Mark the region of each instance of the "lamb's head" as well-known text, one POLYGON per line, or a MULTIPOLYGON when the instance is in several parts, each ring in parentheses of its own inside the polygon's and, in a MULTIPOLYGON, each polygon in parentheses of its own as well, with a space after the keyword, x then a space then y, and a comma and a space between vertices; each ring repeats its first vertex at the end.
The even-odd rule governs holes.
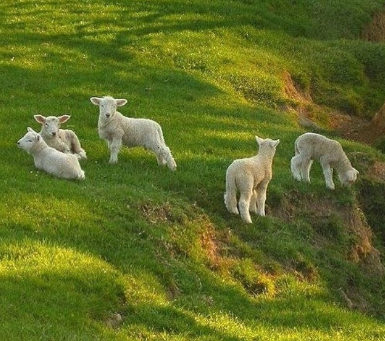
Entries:
POLYGON ((35 144, 41 140, 42 140, 41 135, 40 137, 39 133, 35 132, 32 128, 28 127, 27 129, 27 133, 17 142, 17 146, 22 149, 28 152, 29 153, 31 149, 35 146, 35 144))
POLYGON ((58 133, 60 128, 60 124, 68 121, 70 117, 69 115, 63 115, 58 117, 54 116, 50 116, 46 117, 42 115, 34 115, 35 120, 41 124, 42 126, 41 133, 44 137, 48 137, 52 138, 56 137, 58 133))
POLYGON ((101 119, 108 119, 112 118, 116 111, 117 106, 118 107, 123 106, 127 103, 127 99, 115 99, 109 96, 105 96, 101 98, 95 97, 91 97, 90 100, 93 104, 99 106, 99 115, 101 119))
POLYGON ((359 171, 352 167, 351 168, 346 171, 347 172, 340 173, 338 174, 339 178, 340 181, 342 185, 348 187, 352 185, 357 179, 357 177, 359 173, 359 171))
POLYGON ((273 140, 269 138, 263 139, 257 136, 255 136, 257 142, 259 146, 259 153, 265 155, 269 157, 273 157, 275 154, 276 148, 280 141, 279 139, 275 140, 273 140))

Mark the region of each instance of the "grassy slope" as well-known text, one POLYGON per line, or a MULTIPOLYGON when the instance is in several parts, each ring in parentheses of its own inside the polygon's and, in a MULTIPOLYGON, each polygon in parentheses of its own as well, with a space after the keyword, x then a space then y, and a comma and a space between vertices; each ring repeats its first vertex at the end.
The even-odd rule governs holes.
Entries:
MULTIPOLYGON (((289 72, 301 87, 310 91, 316 103, 362 116, 369 116, 382 104, 385 93, 384 45, 364 43, 357 40, 362 25, 370 20, 370 14, 381 7, 381 1, 298 1, 295 6, 282 1, 212 1, 208 4, 204 1, 61 1, 50 2, 23 0, 2 2, 0 76, 3 84, 0 100, 4 119, 0 122, 2 154, 0 256, 0 311, 7 312, 1 315, 0 334, 7 340, 295 340, 375 340, 385 333, 381 316, 385 315, 383 280, 376 275, 368 276, 360 265, 347 260, 346 252, 353 241, 337 214, 320 212, 314 217, 299 210, 303 199, 320 204, 330 200, 340 210, 356 205, 356 188, 325 191, 319 167, 314 169, 314 180, 311 186, 299 185, 290 178, 289 165, 294 138, 301 133, 293 117, 277 110, 289 101, 283 93, 283 72, 289 72), (89 101, 90 96, 106 94, 127 98, 129 102, 121 111, 128 116, 153 118, 160 122, 178 164, 176 174, 157 167, 154 156, 143 150, 122 150, 117 166, 109 166, 106 145, 96 136, 97 110, 89 101), (52 114, 70 113, 72 117, 67 126, 78 132, 89 158, 83 165, 88 179, 80 183, 57 180, 34 169, 30 156, 16 149, 15 144, 29 126, 39 129, 31 116, 37 112, 52 114), (255 218, 253 226, 244 226, 238 217, 229 216, 223 205, 224 173, 232 159, 255 154, 254 134, 281 139, 274 165, 275 176, 268 191, 269 217, 255 218), (340 294, 340 288, 353 288, 366 304, 367 315, 348 310, 340 294), (296 219, 288 219, 277 212, 288 201, 296 219), (116 311, 124 317, 121 324, 111 318, 116 311)), ((358 149, 371 160, 382 157, 370 148, 343 141, 349 154, 358 149)))

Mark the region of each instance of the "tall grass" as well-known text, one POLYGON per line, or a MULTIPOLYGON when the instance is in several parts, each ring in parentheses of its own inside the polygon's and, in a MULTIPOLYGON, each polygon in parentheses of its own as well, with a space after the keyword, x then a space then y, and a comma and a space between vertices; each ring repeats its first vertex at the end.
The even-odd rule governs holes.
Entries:
MULTIPOLYGON (((306 186, 292 181, 289 166, 294 140, 301 132, 294 116, 279 110, 290 101, 284 93, 283 73, 288 71, 303 88, 311 89, 313 101, 330 108, 368 117, 384 102, 384 44, 369 44, 358 40, 360 29, 383 4, 379 1, 298 1, 292 4, 281 1, 175 1, 56 1, 6 0, 1 3, 0 77, 2 84, 0 99, 3 116, 0 125, 2 157, 0 187, 0 308, 1 314, 0 335, 5 340, 377 340, 384 335, 383 277, 367 273, 360 263, 350 262, 346 254, 353 241, 336 211, 358 206, 356 188, 326 192, 320 168, 315 165, 312 184, 306 186), (117 166, 108 165, 108 147, 97 136, 97 108, 90 103, 89 97, 107 95, 129 100, 121 112, 127 116, 152 118, 160 123, 178 165, 176 173, 157 166, 154 155, 142 149, 122 149, 117 166), (256 154, 255 135, 281 139, 274 162, 274 177, 269 188, 267 217, 255 217, 253 225, 247 226, 226 211, 223 202, 225 170, 233 159, 256 154), (16 148, 16 141, 25 133, 27 126, 40 129, 32 116, 37 113, 48 115, 71 114, 66 127, 75 130, 87 152, 88 160, 81 163, 87 178, 82 182, 59 180, 35 169, 31 156, 16 148), (350 310, 343 295, 349 288, 361 304, 350 310), (319 210, 302 211, 303 203, 319 203, 319 210), (337 208, 329 214, 322 209, 337 208)), ((370 148, 342 141, 349 154, 356 150, 372 159, 384 157, 370 148)))

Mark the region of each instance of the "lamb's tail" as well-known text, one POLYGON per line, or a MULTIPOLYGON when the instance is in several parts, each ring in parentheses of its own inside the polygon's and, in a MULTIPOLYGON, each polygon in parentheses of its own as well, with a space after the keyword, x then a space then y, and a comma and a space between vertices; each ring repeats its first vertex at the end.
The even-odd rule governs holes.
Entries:
POLYGON ((300 153, 298 145, 298 141, 296 140, 294 144, 295 151, 295 155, 301 154, 300 153))
POLYGON ((236 199, 237 189, 235 179, 235 177, 231 175, 231 174, 228 170, 226 173, 226 191, 224 195, 224 202, 227 209, 230 213, 239 214, 238 208, 237 205, 237 197, 236 199))

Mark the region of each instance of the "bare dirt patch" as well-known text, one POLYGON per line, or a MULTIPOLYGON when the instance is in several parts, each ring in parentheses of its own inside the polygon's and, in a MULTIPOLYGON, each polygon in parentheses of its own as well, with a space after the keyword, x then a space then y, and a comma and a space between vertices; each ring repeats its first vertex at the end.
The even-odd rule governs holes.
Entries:
POLYGON ((376 13, 374 15, 371 22, 363 29, 362 35, 362 39, 373 42, 384 42, 385 40, 385 9, 384 11, 376 13))

